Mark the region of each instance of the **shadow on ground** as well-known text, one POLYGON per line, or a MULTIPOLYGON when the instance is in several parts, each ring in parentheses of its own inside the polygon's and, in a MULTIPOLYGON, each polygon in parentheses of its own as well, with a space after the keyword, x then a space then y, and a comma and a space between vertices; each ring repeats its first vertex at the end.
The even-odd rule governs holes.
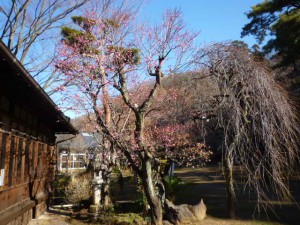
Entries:
MULTIPOLYGON (((225 182, 222 175, 222 171, 217 167, 206 167, 204 168, 198 168, 194 169, 190 168, 185 168, 176 170, 175 175, 182 179, 186 185, 177 192, 175 202, 177 204, 196 204, 203 198, 208 208, 207 215, 218 218, 226 218, 226 193, 225 182)), ((290 180, 290 186, 296 202, 281 202, 275 200, 271 202, 275 210, 273 211, 269 209, 266 214, 262 209, 260 214, 257 213, 256 206, 255 195, 241 185, 237 185, 237 202, 236 217, 242 220, 245 219, 245 220, 254 219, 262 221, 270 221, 279 222, 280 224, 299 225, 300 223, 300 208, 296 205, 300 203, 300 184, 299 180, 290 180)))

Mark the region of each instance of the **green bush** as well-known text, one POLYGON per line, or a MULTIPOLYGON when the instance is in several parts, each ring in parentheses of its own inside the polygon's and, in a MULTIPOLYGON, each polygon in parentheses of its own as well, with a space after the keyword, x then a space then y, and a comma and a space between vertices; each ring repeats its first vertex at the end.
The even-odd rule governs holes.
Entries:
POLYGON ((175 200, 175 196, 177 192, 178 192, 180 188, 182 188, 184 184, 181 180, 181 179, 175 176, 168 176, 164 178, 164 181, 166 193, 166 198, 171 201, 174 202, 175 200))
POLYGON ((65 192, 65 188, 70 184, 71 180, 71 175, 68 173, 64 172, 60 172, 55 174, 54 180, 52 184, 53 188, 53 191, 54 197, 64 198, 66 197, 65 192))

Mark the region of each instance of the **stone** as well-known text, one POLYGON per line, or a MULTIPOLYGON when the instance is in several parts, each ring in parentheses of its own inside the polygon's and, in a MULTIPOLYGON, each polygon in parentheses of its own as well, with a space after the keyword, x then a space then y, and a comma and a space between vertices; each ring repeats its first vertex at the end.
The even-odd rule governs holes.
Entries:
POLYGON ((178 225, 183 224, 187 224, 192 223, 190 224, 196 223, 197 224, 202 220, 205 218, 207 209, 202 199, 201 199, 200 203, 194 206, 189 205, 185 204, 179 205, 175 205, 167 199, 165 203, 166 215, 166 219, 172 224, 178 225))
POLYGON ((168 220, 164 220, 163 223, 163 225, 172 225, 168 220))
POLYGON ((196 216, 194 217, 198 217, 196 218, 201 221, 202 220, 206 217, 206 214, 207 208, 203 201, 203 199, 201 199, 200 203, 192 207, 193 214, 196 216))

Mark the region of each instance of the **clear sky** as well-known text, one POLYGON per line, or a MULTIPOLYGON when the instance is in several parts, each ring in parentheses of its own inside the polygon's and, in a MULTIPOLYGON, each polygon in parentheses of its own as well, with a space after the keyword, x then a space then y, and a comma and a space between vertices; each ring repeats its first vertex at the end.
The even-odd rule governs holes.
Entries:
POLYGON ((240 36, 243 26, 249 21, 244 13, 251 10, 251 6, 262 2, 262 0, 147 0, 141 10, 140 18, 146 18, 150 21, 157 20, 161 17, 163 11, 168 8, 180 7, 184 15, 184 19, 189 27, 196 31, 201 31, 198 40, 201 43, 208 44, 212 42, 220 41, 241 40, 245 41, 250 47, 257 42, 251 36, 241 39, 240 36))

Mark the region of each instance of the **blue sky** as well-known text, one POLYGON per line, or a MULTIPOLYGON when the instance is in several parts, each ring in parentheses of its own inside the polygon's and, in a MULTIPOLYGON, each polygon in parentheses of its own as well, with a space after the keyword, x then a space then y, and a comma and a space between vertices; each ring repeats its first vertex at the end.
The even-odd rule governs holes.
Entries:
POLYGON ((256 43, 255 39, 249 36, 242 39, 240 37, 242 27, 249 21, 244 13, 251 10, 251 6, 262 2, 262 0, 147 0, 141 10, 140 18, 145 19, 146 17, 149 21, 158 20, 161 16, 163 11, 168 8, 180 7, 184 15, 184 19, 190 28, 196 31, 200 31, 200 34, 198 38, 199 43, 210 44, 208 43, 219 41, 238 40, 242 40, 248 43, 249 47, 256 43))

